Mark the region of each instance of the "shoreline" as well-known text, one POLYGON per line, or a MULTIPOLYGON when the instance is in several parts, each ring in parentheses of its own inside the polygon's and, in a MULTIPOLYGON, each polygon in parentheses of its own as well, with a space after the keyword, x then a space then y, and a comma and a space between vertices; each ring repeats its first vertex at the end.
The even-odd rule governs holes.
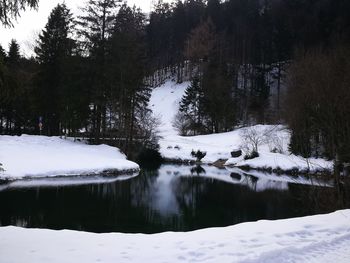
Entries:
POLYGON ((108 178, 109 177, 117 177, 127 175, 133 175, 140 172, 140 168, 134 168, 130 169, 110 169, 100 172, 88 173, 90 172, 78 174, 61 175, 41 176, 25 176, 21 178, 11 177, 0 177, 0 185, 17 181, 22 181, 40 179, 61 179, 82 178, 86 178, 88 179, 95 176, 99 176, 108 178))
POLYGON ((231 168, 237 168, 247 172, 250 171, 257 171, 270 174, 285 175, 295 176, 302 175, 313 175, 311 176, 320 175, 326 175, 328 176, 332 174, 332 170, 330 169, 307 170, 303 169, 298 169, 297 167, 292 169, 288 169, 284 170, 279 167, 274 168, 272 167, 265 167, 267 166, 258 167, 247 165, 241 165, 225 164, 228 159, 219 159, 214 162, 198 162, 194 160, 186 159, 179 159, 163 158, 163 163, 168 164, 172 164, 177 165, 175 164, 192 165, 207 165, 217 167, 218 169, 231 168))

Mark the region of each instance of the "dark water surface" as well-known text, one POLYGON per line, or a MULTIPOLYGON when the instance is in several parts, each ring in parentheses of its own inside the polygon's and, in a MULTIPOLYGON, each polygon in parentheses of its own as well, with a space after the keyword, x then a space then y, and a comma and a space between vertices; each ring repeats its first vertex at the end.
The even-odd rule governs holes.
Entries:
POLYGON ((81 178, 81 182, 67 179, 55 181, 45 180, 22 182, 18 184, 0 185, 0 226, 13 225, 34 228, 67 229, 100 232, 154 233, 166 231, 186 231, 203 228, 224 226, 262 219, 277 219, 308 215, 336 210, 323 198, 332 187, 303 185, 299 183, 305 183, 303 179, 296 180, 286 177, 277 178, 255 175, 247 175, 240 171, 231 171, 208 167, 198 168, 186 166, 164 165, 157 170, 142 171, 140 175, 127 180, 115 181, 108 179, 100 179, 96 182, 89 182, 81 178))

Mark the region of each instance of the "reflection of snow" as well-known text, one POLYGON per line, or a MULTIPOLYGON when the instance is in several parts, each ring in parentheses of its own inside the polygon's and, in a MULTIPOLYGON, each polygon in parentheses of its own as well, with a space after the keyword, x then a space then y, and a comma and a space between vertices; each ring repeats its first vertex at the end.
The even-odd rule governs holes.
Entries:
POLYGON ((52 187, 73 186, 80 185, 99 184, 110 183, 118 181, 128 180, 138 175, 136 172, 134 175, 123 175, 115 177, 91 176, 65 177, 43 178, 23 180, 15 181, 0 185, 0 191, 8 189, 21 188, 26 188, 47 187, 45 188, 52 187))
POLYGON ((220 169, 213 166, 201 166, 202 172, 196 172, 201 170, 192 166, 180 165, 163 165, 160 169, 160 174, 166 174, 184 177, 198 176, 204 178, 209 178, 222 181, 228 183, 248 186, 252 190, 261 192, 268 189, 281 190, 288 190, 288 183, 321 186, 330 186, 330 184, 321 180, 313 179, 302 176, 295 176, 281 175, 267 174, 260 172, 254 171, 247 173, 237 168, 228 168, 220 169))
POLYGON ((154 184, 154 193, 152 193, 152 198, 154 198, 154 207, 157 211, 163 215, 176 214, 177 214, 179 209, 175 194, 174 193, 172 187, 174 181, 174 177, 172 173, 169 173, 161 168, 160 170, 159 168, 159 175, 156 180, 154 184))

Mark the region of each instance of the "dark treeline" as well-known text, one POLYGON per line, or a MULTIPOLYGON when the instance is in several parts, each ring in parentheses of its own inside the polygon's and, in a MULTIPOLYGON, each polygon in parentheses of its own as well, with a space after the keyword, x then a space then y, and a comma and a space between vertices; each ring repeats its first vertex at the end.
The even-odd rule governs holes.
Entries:
POLYGON ((135 137, 147 144, 153 146, 153 135, 148 132, 152 127, 154 121, 147 107, 150 94, 150 88, 143 79, 150 73, 146 73, 146 47, 145 38, 146 16, 138 9, 129 7, 116 1, 90 0, 84 8, 82 16, 74 19, 70 11, 64 4, 57 5, 52 11, 44 28, 37 39, 34 58, 26 59, 20 55, 19 46, 15 40, 11 42, 7 54, 1 47, 0 62, 1 81, 0 134, 18 134, 27 133, 32 134, 77 136, 82 135, 91 139, 96 143, 106 139, 119 139, 120 146, 127 152, 135 137))
POLYGON ((139 9, 130 7, 115 0, 88 0, 80 17, 74 18, 65 5, 61 4, 52 10, 47 23, 36 42, 35 56, 30 59, 21 56, 15 39, 10 44, 8 52, 0 48, 0 134, 39 134, 39 117, 43 124, 42 134, 53 135, 88 136, 96 142, 107 138, 119 140, 120 145, 127 153, 135 139, 153 147, 155 143, 155 121, 147 107, 151 88, 170 78, 179 83, 186 81, 191 82, 180 104, 180 110, 174 123, 183 135, 202 134, 232 130, 238 125, 246 125, 258 123, 288 123, 292 132, 291 150, 306 156, 316 155, 339 159, 343 163, 349 162, 349 114, 346 106, 349 96, 349 68, 347 60, 350 40, 350 2, 345 0, 195 0, 177 1, 170 4, 159 1, 149 15, 145 15, 139 9))

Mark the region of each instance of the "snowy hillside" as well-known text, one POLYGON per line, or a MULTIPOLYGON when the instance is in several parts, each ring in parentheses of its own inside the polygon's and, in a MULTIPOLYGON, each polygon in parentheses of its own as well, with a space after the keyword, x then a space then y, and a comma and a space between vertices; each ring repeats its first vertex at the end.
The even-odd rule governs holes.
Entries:
POLYGON ((179 107, 179 103, 189 83, 176 84, 174 81, 169 81, 164 84, 154 89, 151 96, 150 105, 154 115, 160 118, 161 122, 159 129, 161 138, 159 143, 161 155, 166 159, 175 160, 195 160, 191 155, 192 150, 200 150, 207 153, 202 161, 205 163, 213 163, 220 159, 227 160, 226 165, 247 166, 254 168, 270 168, 274 169, 279 168, 283 170, 288 170, 295 169, 316 171, 314 170, 332 169, 332 162, 321 159, 316 159, 312 158, 308 159, 293 155, 289 153, 288 148, 290 137, 289 131, 282 126, 264 125, 257 125, 250 128, 243 128, 230 132, 215 134, 196 136, 179 136, 177 131, 172 124, 179 107), (269 132, 272 139, 267 142, 262 142, 259 146, 259 157, 251 160, 243 160, 243 156, 232 160, 230 152, 234 150, 241 149, 244 144, 242 136, 248 129, 252 129, 261 135, 269 132), (271 152, 275 147, 280 148, 282 153, 277 153, 271 152))
POLYGON ((0 136, 0 160, 5 171, 0 172, 0 179, 18 179, 32 177, 36 178, 41 177, 66 176, 88 174, 93 174, 100 173, 104 171, 117 171, 136 170, 140 168, 136 163, 126 160, 126 156, 120 152, 117 148, 104 145, 90 145, 80 142, 74 142, 56 137, 36 136, 23 135, 21 136, 0 136))
POLYGON ((320 215, 291 219, 271 221, 261 221, 220 228, 211 228, 185 233, 179 233, 169 232, 151 235, 139 234, 124 234, 120 233, 98 234, 65 230, 60 231, 33 229, 25 229, 14 227, 0 227, 0 263, 12 262, 16 263, 33 262, 39 263, 44 262, 102 262, 106 263, 113 262, 151 262, 155 263, 160 262, 239 262, 243 263, 266 262, 272 263, 293 262, 306 262, 310 263, 329 262, 346 263, 350 262, 350 210, 344 210, 325 215, 320 215))

